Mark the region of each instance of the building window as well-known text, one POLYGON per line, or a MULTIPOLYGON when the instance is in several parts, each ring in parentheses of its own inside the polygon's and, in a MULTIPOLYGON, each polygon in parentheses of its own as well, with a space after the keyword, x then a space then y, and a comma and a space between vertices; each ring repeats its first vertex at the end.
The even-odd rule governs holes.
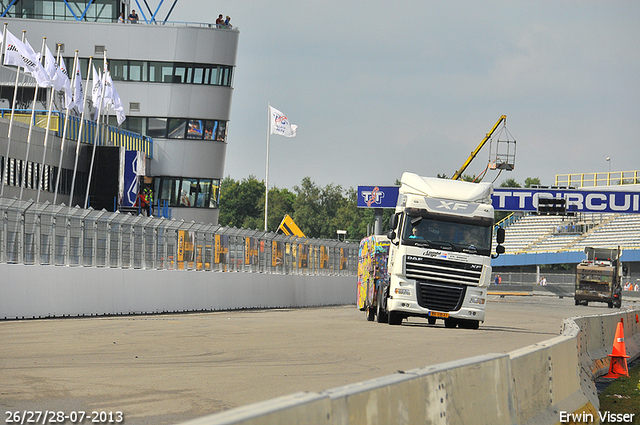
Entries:
MULTIPOLYGON (((182 84, 214 85, 219 86, 231 87, 233 70, 233 66, 190 63, 181 63, 150 61, 128 60, 110 59, 109 63, 112 79, 116 81, 147 82, 182 84)), ((88 66, 88 58, 80 58, 80 66, 82 75, 86 77, 88 66)), ((73 69, 73 57, 65 57, 67 69, 73 69)), ((96 69, 103 67, 102 60, 93 58, 96 69)))
MULTIPOLYGON (((210 140, 222 142, 226 141, 228 125, 226 121, 209 120, 190 118, 134 117, 129 116, 121 127, 126 130, 138 133, 142 135, 154 138, 205 140, 210 140)), ((109 116, 109 125, 117 126, 116 116, 109 116)))
POLYGON ((215 179, 176 177, 160 177, 159 194, 158 198, 161 204, 166 201, 170 207, 218 208, 220 179, 215 179))

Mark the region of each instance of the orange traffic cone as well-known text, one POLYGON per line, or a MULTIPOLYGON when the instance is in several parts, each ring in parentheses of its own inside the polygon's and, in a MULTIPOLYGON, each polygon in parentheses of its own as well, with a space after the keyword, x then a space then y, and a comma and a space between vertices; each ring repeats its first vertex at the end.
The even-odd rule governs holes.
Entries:
POLYGON ((617 378, 621 376, 629 376, 627 363, 627 359, 631 356, 626 355, 626 349, 624 341, 624 331, 623 322, 618 322, 613 344, 612 353, 608 355, 611 359, 610 362, 609 373, 603 377, 608 378, 617 378))

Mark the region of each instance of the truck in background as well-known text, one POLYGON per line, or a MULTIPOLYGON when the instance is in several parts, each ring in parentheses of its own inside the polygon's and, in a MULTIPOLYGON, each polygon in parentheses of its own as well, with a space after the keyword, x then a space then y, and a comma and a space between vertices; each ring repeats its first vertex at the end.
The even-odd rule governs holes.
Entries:
POLYGON ((620 308, 622 300, 622 277, 625 268, 620 261, 622 253, 620 247, 616 248, 603 248, 585 247, 584 250, 586 257, 577 267, 576 275, 575 294, 575 305, 588 305, 589 302, 603 302, 607 303, 609 308, 620 308))
MULTIPOLYGON (((475 329, 484 321, 487 289, 491 278, 492 239, 494 227, 494 211, 491 201, 492 185, 488 183, 474 183, 436 178, 422 177, 412 173, 403 173, 395 214, 391 217, 388 237, 390 244, 388 263, 388 279, 380 282, 372 299, 376 304, 377 320, 385 319, 391 325, 400 325, 403 319, 412 316, 425 317, 431 325, 441 318, 447 328, 457 327, 475 329)), ((504 253, 504 229, 498 228, 496 254, 504 253)))

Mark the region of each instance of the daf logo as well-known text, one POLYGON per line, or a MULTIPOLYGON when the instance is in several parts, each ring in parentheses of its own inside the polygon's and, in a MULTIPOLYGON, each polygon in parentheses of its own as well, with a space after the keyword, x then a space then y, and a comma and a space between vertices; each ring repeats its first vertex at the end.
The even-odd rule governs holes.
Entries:
POLYGON ((478 264, 471 264, 470 267, 472 270, 477 270, 482 269, 482 265, 478 264))
POLYGON ((449 210, 455 211, 459 209, 465 209, 469 206, 468 205, 467 203, 463 203, 451 201, 449 202, 442 200, 440 200, 441 205, 440 205, 435 208, 443 208, 449 210))

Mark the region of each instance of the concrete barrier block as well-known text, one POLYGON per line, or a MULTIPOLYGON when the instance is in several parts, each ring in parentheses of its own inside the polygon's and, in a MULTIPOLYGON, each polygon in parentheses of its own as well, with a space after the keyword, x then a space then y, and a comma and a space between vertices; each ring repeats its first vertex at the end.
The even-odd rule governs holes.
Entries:
POLYGON ((416 375, 409 373, 400 373, 328 390, 324 392, 331 399, 332 425, 383 425, 424 423, 424 412, 425 400, 427 396, 424 389, 416 379, 416 375))
POLYGON ((315 393, 299 392, 293 394, 264 401, 206 416, 182 423, 182 425, 267 425, 302 424, 327 425, 331 424, 331 401, 326 395, 315 393))
POLYGON ((485 423, 489 417, 492 424, 515 424, 515 404, 511 388, 511 377, 510 360, 508 354, 489 354, 407 371, 407 373, 415 374, 420 387, 426 394, 423 423, 430 424, 466 424, 485 423))

